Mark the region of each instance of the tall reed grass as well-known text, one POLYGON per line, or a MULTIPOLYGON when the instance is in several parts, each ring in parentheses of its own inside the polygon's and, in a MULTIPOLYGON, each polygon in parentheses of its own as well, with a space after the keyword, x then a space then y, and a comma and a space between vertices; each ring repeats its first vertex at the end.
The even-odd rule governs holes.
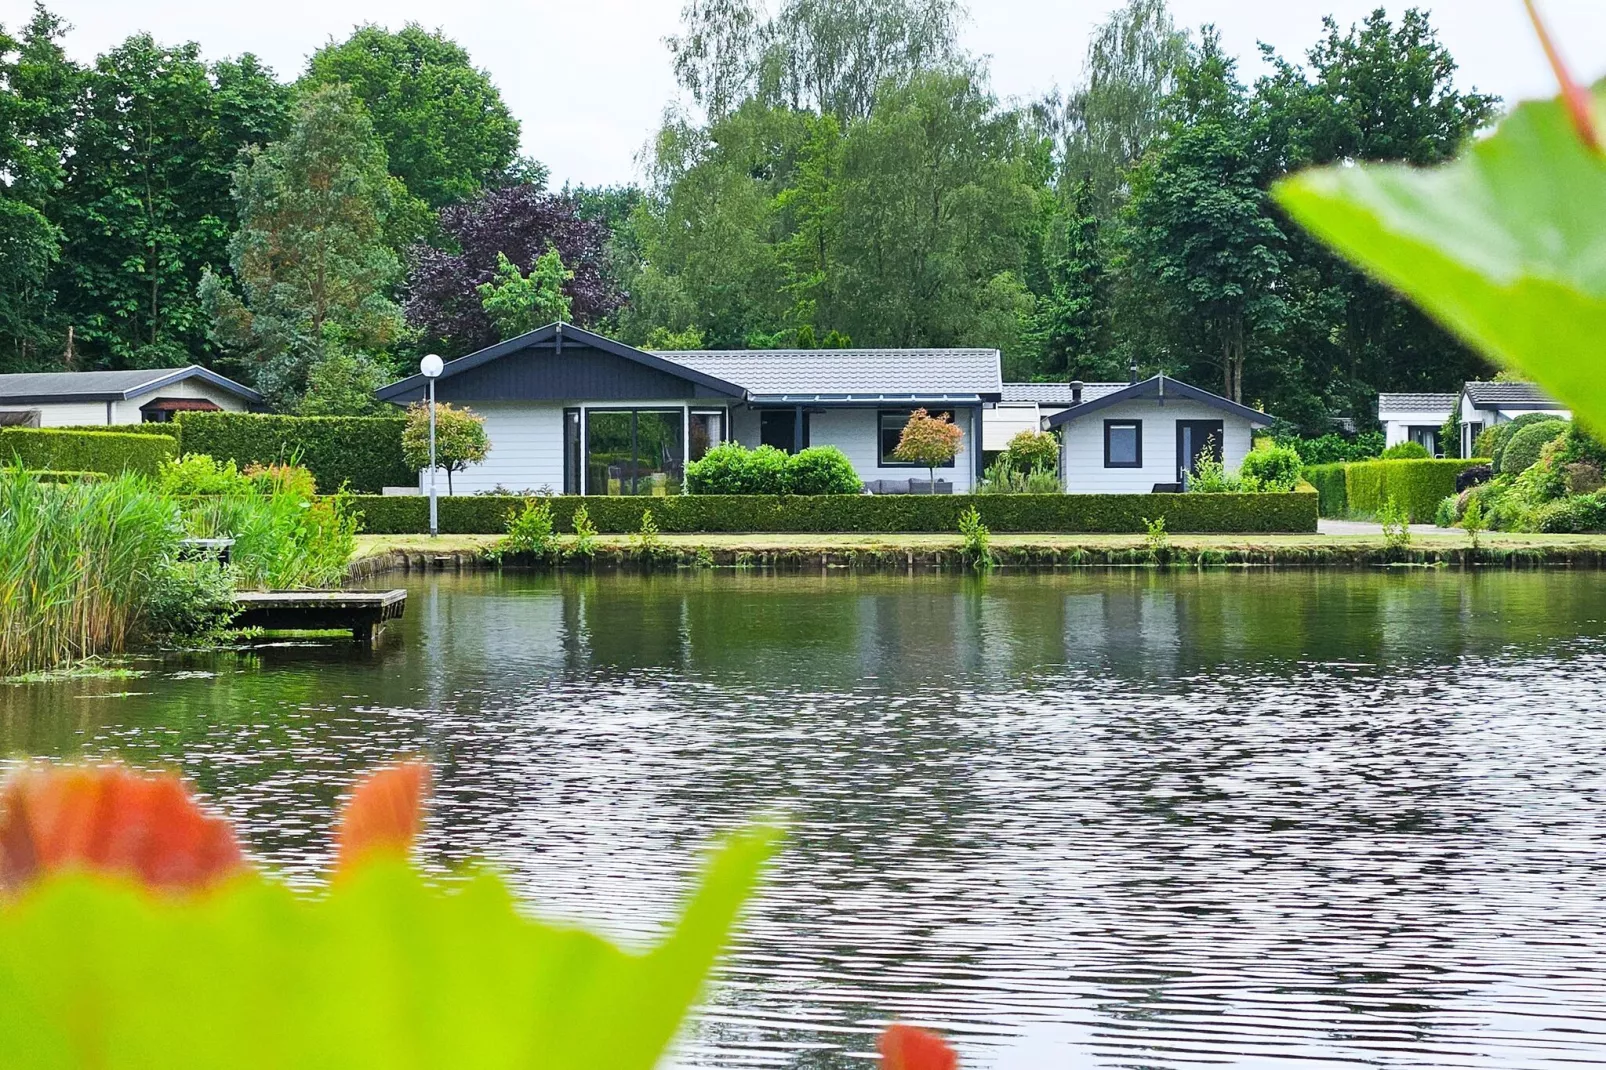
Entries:
POLYGON ((140 629, 145 608, 177 556, 182 530, 177 504, 153 491, 140 477, 127 475, 102 482, 46 483, 18 467, 0 469, 0 676, 52 668, 94 655, 122 653, 140 629))

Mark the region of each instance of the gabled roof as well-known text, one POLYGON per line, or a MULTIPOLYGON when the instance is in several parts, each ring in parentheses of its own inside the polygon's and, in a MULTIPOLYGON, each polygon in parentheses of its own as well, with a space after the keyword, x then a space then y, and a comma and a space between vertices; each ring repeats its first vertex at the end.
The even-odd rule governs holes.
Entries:
POLYGON ((1002 390, 999 350, 993 349, 833 349, 720 351, 665 351, 658 356, 741 385, 753 401, 838 401, 890 402, 919 400, 948 401, 996 399, 1002 390))
POLYGON ((1423 393, 1383 393, 1379 395, 1378 407, 1379 415, 1394 412, 1443 413, 1447 416, 1456 405, 1459 395, 1451 394, 1423 393))
POLYGON ((1467 382, 1463 392, 1477 409, 1558 409, 1563 407, 1535 384, 1528 382, 1467 382))
MULTIPOLYGON (((759 404, 795 404, 828 403, 841 405, 973 403, 996 400, 1001 390, 1000 357, 997 349, 829 349, 730 351, 644 351, 569 324, 553 324, 446 363, 441 380, 538 345, 544 348, 560 339, 590 347, 702 385, 716 392, 759 404)), ((375 396, 384 402, 406 397, 427 387, 427 381, 420 373, 379 389, 375 396)))
POLYGON ((0 404, 118 401, 134 399, 189 379, 199 379, 252 403, 259 403, 263 399, 257 391, 200 366, 194 365, 182 368, 0 374, 0 404))
MULTIPOLYGON (((593 348, 688 380, 718 392, 741 398, 743 390, 740 386, 665 359, 660 355, 637 349, 570 324, 554 323, 446 363, 439 379, 443 380, 540 344, 563 341, 593 348)), ((387 401, 427 387, 428 380, 420 373, 383 387, 374 393, 377 399, 387 401)))
POLYGON ((1127 385, 1094 399, 1089 399, 1084 392, 1084 403, 1066 409, 1048 418, 1049 427, 1057 427, 1124 401, 1147 397, 1164 398, 1185 398, 1245 419, 1255 426, 1268 426, 1273 418, 1265 413, 1161 374, 1150 379, 1127 385))
MULTIPOLYGON (((1002 385, 1002 402, 1035 402, 1040 405, 1055 406, 1069 406, 1073 404, 1073 392, 1069 383, 1046 382, 1007 382, 1002 385)), ((1126 388, 1130 384, 1125 382, 1083 383, 1082 398, 1083 403, 1126 388)))

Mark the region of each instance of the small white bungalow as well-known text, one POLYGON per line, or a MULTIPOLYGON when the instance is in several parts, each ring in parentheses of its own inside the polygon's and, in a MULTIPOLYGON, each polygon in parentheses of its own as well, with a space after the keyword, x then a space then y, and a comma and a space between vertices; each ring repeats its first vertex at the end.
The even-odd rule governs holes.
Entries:
POLYGON ((1454 394, 1404 393, 1385 393, 1378 396, 1378 418, 1384 429, 1386 447, 1392 447, 1407 442, 1415 442, 1421 445, 1433 456, 1442 455, 1444 444, 1439 442, 1440 430, 1457 406, 1459 398, 1454 394))
POLYGON ((1462 456, 1470 457, 1477 438, 1485 428, 1508 422, 1528 413, 1541 412, 1571 419, 1573 414, 1532 382, 1467 382, 1459 398, 1462 441, 1462 456))
MULTIPOLYGON (((665 495, 680 491, 686 463, 700 459, 713 445, 730 440, 752 448, 765 443, 793 453, 810 445, 840 447, 870 491, 899 494, 928 479, 927 470, 892 456, 912 409, 949 414, 965 434, 956 460, 936 471, 939 492, 968 493, 981 477, 982 412, 1001 397, 1000 355, 997 349, 897 350, 843 349, 735 351, 643 351, 568 324, 553 324, 447 363, 436 384, 437 399, 469 406, 484 418, 490 444, 488 459, 454 478, 457 493, 541 488, 586 495, 665 495)), ((427 396, 427 380, 417 374, 377 391, 377 398, 403 406, 427 396)))
POLYGON ((0 374, 0 426, 31 427, 118 425, 170 421, 178 411, 249 411, 260 406, 263 399, 257 391, 197 365, 184 368, 0 374))
POLYGON ((1220 459, 1229 472, 1237 469, 1251 450, 1253 429, 1270 425, 1270 415, 1161 374, 1151 379, 1123 384, 1070 384, 1071 405, 1042 421, 1045 429, 1058 429, 1062 437, 1062 477, 1068 493, 1143 493, 1180 490, 1203 458, 1220 459))

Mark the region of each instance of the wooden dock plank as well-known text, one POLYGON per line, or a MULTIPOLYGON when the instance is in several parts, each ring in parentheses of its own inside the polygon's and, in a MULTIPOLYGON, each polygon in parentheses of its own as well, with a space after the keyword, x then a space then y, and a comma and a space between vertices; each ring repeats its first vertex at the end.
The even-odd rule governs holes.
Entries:
POLYGON ((262 629, 268 631, 350 630, 358 642, 371 643, 386 621, 400 618, 404 615, 407 591, 398 589, 386 591, 299 591, 239 592, 234 596, 236 612, 232 623, 237 627, 262 629))

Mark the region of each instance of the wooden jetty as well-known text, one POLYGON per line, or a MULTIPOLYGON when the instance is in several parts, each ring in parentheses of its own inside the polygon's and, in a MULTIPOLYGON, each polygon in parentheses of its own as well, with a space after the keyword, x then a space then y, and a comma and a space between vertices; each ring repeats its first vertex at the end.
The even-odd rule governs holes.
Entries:
POLYGON ((237 610, 232 625, 242 628, 259 628, 270 631, 350 630, 356 643, 370 645, 377 640, 386 622, 403 617, 408 592, 399 589, 387 591, 317 591, 239 592, 234 597, 237 610))

